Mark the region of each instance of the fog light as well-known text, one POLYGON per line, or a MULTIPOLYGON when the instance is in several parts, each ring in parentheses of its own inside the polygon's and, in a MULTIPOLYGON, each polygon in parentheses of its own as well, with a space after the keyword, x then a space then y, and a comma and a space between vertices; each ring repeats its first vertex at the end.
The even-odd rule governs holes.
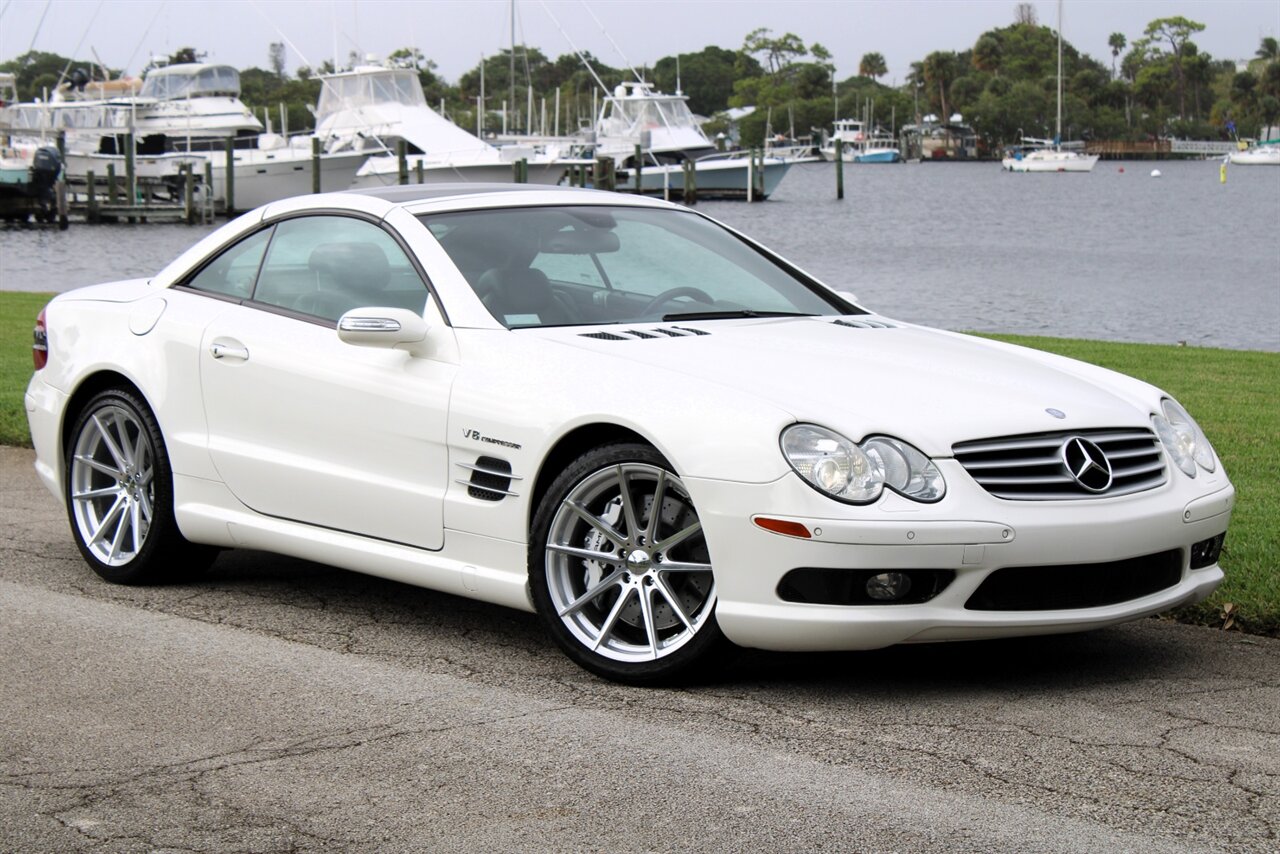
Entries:
POLYGON ((911 580, 906 574, 898 572, 888 572, 875 575, 868 579, 865 587, 867 595, 873 600, 882 601, 891 601, 900 599, 907 595, 911 587, 911 580))

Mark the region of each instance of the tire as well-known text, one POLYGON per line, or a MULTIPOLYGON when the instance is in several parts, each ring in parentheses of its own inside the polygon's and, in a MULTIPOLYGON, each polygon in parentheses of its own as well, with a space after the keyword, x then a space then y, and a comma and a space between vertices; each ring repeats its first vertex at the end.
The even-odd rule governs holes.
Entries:
POLYGON ((117 584, 139 584, 182 580, 205 571, 218 552, 212 547, 194 545, 183 538, 174 519, 172 475, 163 438, 151 410, 134 392, 123 389, 109 389, 93 397, 77 417, 67 444, 65 494, 72 533, 83 558, 101 578, 117 584))
POLYGON ((557 644, 580 666, 607 679, 632 684, 669 683, 696 673, 728 646, 715 619, 716 585, 700 520, 685 487, 668 462, 654 448, 640 443, 601 446, 584 454, 556 478, 535 514, 529 552, 531 592, 539 615, 557 644))

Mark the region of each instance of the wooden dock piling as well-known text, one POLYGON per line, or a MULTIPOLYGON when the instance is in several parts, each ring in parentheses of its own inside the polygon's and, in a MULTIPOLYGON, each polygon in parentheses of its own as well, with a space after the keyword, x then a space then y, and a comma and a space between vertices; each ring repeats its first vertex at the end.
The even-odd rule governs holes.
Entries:
POLYGON ((837 200, 843 200, 844 196, 843 147, 843 141, 839 138, 835 138, 835 158, 836 170, 837 192, 837 200))
POLYGON ((312 193, 317 194, 321 192, 321 154, 320 150, 321 144, 319 137, 313 136, 311 140, 312 189, 312 193))

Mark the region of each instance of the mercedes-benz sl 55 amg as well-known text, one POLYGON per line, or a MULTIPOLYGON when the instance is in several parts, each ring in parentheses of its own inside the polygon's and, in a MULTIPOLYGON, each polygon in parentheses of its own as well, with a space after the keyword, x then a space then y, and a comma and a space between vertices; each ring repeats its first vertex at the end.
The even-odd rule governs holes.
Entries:
POLYGON ((152 278, 87 287, 57 296, 39 316, 27 408, 40 477, 66 505, 74 538, 87 563, 107 581, 142 584, 204 568, 222 548, 262 549, 535 612, 570 658, 597 674, 638 684, 673 678, 730 644, 777 650, 854 650, 894 644, 1074 631, 1119 623, 1201 600, 1214 589, 1235 491, 1204 433, 1173 397, 1145 383, 1077 361, 882 317, 739 233, 693 211, 662 202, 587 190, 443 185, 309 196, 272 203, 223 226, 152 278))

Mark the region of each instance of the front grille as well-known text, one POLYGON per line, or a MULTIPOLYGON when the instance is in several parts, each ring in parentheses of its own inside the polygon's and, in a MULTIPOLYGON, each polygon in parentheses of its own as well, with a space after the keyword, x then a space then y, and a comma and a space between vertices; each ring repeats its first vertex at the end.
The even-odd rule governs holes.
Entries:
POLYGON ((970 597, 965 606, 969 610, 1002 611, 1037 611, 1077 609, 1107 606, 1140 598, 1174 586, 1181 580, 1183 557, 1181 548, 1165 552, 1113 562, 1096 564, 1002 568, 990 574, 970 597))
POLYGON ((1114 429, 1035 434, 961 443, 953 446, 954 456, 979 485, 998 498, 1018 500, 1063 500, 1121 496, 1158 487, 1166 481, 1166 467, 1158 438, 1148 429, 1114 429), (1078 438, 1097 446, 1111 467, 1110 485, 1100 490, 1087 488, 1077 480, 1067 466, 1064 448, 1069 441, 1078 438))

